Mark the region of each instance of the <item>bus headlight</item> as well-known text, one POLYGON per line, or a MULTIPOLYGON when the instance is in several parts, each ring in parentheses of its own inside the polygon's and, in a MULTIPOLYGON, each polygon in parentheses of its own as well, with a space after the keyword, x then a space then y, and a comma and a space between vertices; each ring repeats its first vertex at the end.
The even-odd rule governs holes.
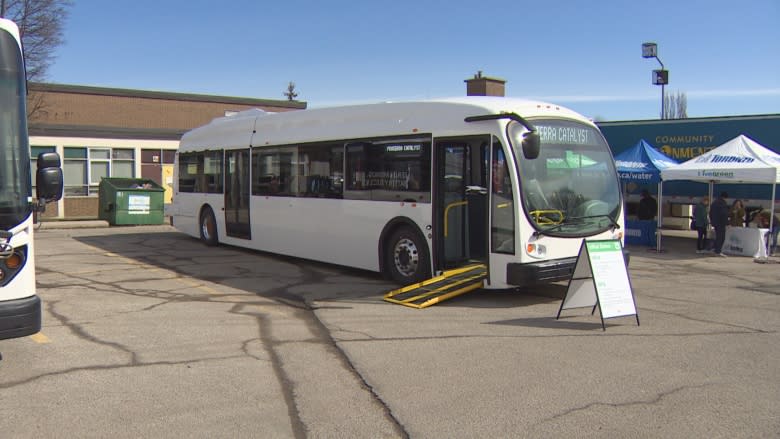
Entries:
POLYGON ((546 246, 533 242, 529 242, 526 246, 526 253, 533 257, 544 257, 546 254, 546 246))
POLYGON ((0 286, 4 286, 13 280, 13 278, 20 273, 22 268, 25 264, 27 251, 26 246, 22 246, 13 250, 13 253, 4 258, 0 259, 0 286))
POLYGON ((5 264, 9 269, 14 270, 18 269, 21 266, 23 261, 22 256, 18 253, 14 253, 8 258, 4 261, 5 264))

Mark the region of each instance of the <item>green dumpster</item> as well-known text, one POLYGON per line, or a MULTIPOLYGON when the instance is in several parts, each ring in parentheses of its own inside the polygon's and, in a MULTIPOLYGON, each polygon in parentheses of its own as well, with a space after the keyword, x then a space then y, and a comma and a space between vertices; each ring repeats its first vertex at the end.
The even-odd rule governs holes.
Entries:
POLYGON ((164 224, 164 188, 153 181, 148 179, 126 178, 102 178, 99 187, 99 219, 105 220, 111 225, 137 225, 164 224))

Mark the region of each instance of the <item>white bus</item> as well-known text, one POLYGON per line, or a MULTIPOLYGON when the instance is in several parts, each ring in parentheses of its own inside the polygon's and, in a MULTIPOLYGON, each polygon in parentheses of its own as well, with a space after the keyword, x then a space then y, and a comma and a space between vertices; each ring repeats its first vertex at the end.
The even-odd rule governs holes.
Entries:
POLYGON ((381 272, 400 284, 411 284, 448 269, 479 261, 489 268, 484 288, 502 288, 569 279, 583 239, 621 239, 624 216, 619 182, 609 147, 597 127, 585 117, 557 105, 507 98, 467 97, 407 103, 387 103, 274 113, 251 110, 215 120, 183 135, 177 157, 172 215, 174 227, 211 245, 220 243, 381 272))
POLYGON ((35 290, 35 278, 33 232, 33 211, 46 202, 59 200, 62 190, 62 174, 59 157, 56 153, 46 153, 39 156, 36 163, 31 162, 28 138, 26 108, 26 80, 18 28, 13 22, 0 18, 0 340, 36 334, 41 328, 41 304, 35 290), (33 202, 32 192, 31 167, 34 163, 38 166, 36 182, 39 199, 37 204, 33 202))

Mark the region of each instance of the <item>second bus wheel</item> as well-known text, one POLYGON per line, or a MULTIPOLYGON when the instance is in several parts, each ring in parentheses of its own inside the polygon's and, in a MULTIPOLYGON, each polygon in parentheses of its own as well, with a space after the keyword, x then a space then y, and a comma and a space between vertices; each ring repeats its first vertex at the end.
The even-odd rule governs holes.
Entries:
POLYGON ((430 262, 426 243, 421 236, 409 227, 401 227, 391 235, 385 247, 385 267, 393 281, 402 285, 407 285, 423 281, 430 277, 430 262))
POLYGON ((206 245, 213 246, 218 244, 217 226, 215 217, 213 211, 207 207, 201 212, 200 221, 200 238, 206 245))

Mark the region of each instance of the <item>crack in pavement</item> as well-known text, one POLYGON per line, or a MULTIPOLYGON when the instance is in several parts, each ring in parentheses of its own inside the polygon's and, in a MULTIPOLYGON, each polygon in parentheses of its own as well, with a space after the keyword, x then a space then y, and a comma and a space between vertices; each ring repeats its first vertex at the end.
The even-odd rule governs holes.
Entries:
POLYGON ((659 393, 652 398, 644 400, 637 400, 617 403, 603 402, 598 401, 589 403, 583 406, 575 407, 542 420, 532 426, 539 426, 547 423, 554 422, 559 419, 575 413, 589 410, 598 407, 604 407, 621 408, 635 406, 653 405, 658 403, 667 397, 687 390, 704 388, 712 386, 712 384, 703 384, 699 385, 690 385, 680 386, 665 392, 659 393))

